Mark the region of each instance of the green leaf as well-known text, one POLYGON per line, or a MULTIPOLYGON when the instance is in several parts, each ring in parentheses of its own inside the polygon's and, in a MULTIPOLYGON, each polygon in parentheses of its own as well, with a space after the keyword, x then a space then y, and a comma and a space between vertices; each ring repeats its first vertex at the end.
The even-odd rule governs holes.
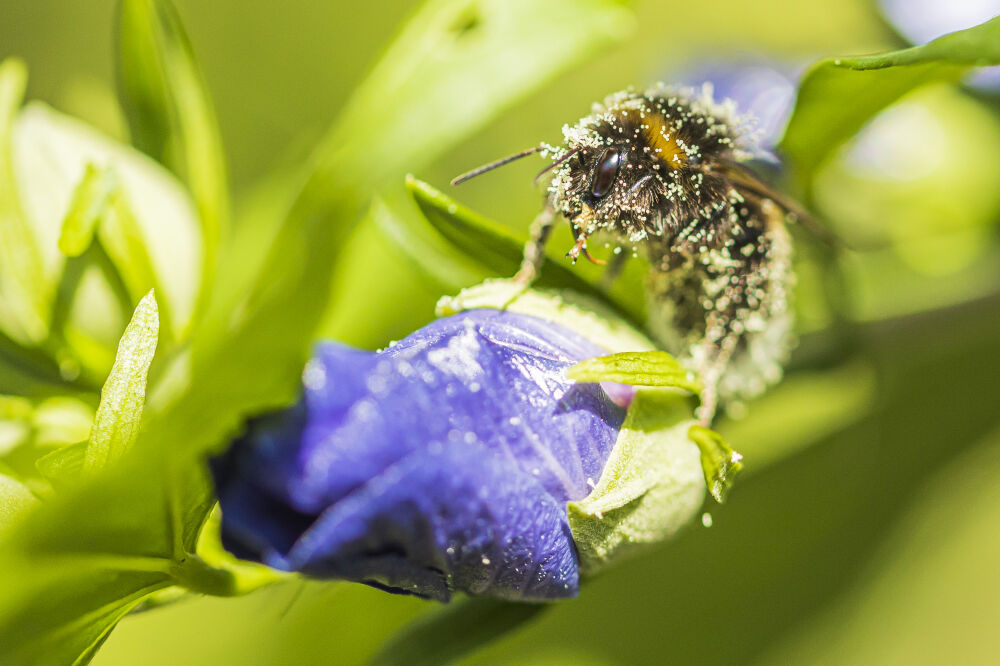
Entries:
POLYGON ((90 245, 99 221, 107 214, 112 195, 117 187, 117 180, 110 170, 100 168, 93 164, 88 164, 83 177, 75 192, 62 226, 62 230, 58 243, 59 250, 68 257, 80 256, 90 245))
POLYGON ((682 389, 697 394, 704 388, 694 373, 683 368, 674 357, 664 351, 650 351, 648 352, 626 352, 588 359, 578 363, 568 370, 567 374, 570 379, 581 382, 599 382, 606 381, 635 386, 669 387, 682 389))
POLYGON ((688 431, 694 423, 690 406, 685 397, 670 389, 640 388, 633 400, 617 440, 599 480, 586 498, 567 504, 569 522, 580 557, 581 573, 594 573, 621 556, 643 546, 654 544, 672 536, 691 520, 703 503, 705 484, 698 449, 688 437, 688 431))
MULTIPOLYGON (((87 664, 107 637, 114 625, 148 594, 164 587, 168 581, 164 574, 135 572, 117 573, 86 566, 84 562, 38 563, 31 575, 9 581, 5 586, 5 597, 0 608, 0 659, 3 663, 48 666, 87 664), (16 609, 17 614, 4 612, 16 609)), ((29 571, 29 564, 22 560, 0 559, 0 565, 13 570, 29 571)))
POLYGON ((742 460, 742 455, 732 449, 726 442, 720 434, 701 425, 693 425, 688 432, 688 437, 698 446, 701 453, 701 463, 707 485, 710 493, 717 502, 723 503, 737 474, 743 469, 742 460))
MULTIPOLYGON (((434 229, 459 252, 482 266, 482 270, 488 276, 513 276, 519 268, 528 236, 517 233, 463 206, 430 185, 412 177, 407 177, 407 187, 421 211, 434 229)), ((561 258, 550 253, 537 281, 538 286, 559 289, 570 289, 606 304, 625 316, 638 326, 644 319, 644 307, 641 293, 631 300, 612 299, 602 290, 585 280, 576 272, 562 264, 561 258)), ((426 264, 436 263, 435 256, 419 256, 419 260, 426 264)))
POLYGON ((45 271, 37 240, 22 209, 13 156, 14 123, 20 107, 27 78, 26 70, 21 60, 9 59, 0 63, 0 329, 19 343, 28 346, 35 346, 42 342, 48 331, 48 313, 51 294, 46 288, 45 271))
POLYGON ((474 598, 466 597, 432 613, 420 617, 406 626, 385 643, 370 662, 377 666, 388 666, 397 665, 416 666, 452 663, 475 651, 485 644, 533 619, 548 608, 548 604, 516 603, 487 598, 474 598))
POLYGON ((123 463, 78 479, 35 507, 28 520, 21 521, 0 542, 0 577, 4 593, 0 598, 0 663, 62 664, 85 663, 116 622, 147 594, 170 584, 170 545, 163 479, 157 461, 131 456, 123 463))
POLYGON ((216 502, 198 537, 196 551, 199 558, 213 569, 225 571, 230 575, 231 584, 226 596, 245 594, 261 587, 292 579, 294 574, 279 571, 255 562, 240 560, 225 549, 221 540, 221 512, 216 502))
POLYGON ((111 373, 102 390, 101 401, 96 414, 89 442, 85 452, 84 468, 87 473, 92 473, 120 459, 137 439, 145 399, 146 377, 156 349, 159 329, 159 321, 155 297, 152 290, 138 305, 133 316, 122 337, 111 373))
POLYGON ((62 396, 45 399, 37 405, 32 416, 32 424, 35 431, 35 445, 42 447, 60 446, 87 441, 96 410, 91 404, 78 398, 62 396))
MULTIPOLYGON (((59 250, 68 257, 80 256, 89 248, 95 235, 118 273, 112 279, 124 285, 130 297, 139 300, 151 289, 163 289, 144 239, 142 229, 131 209, 113 169, 87 164, 82 179, 74 191, 70 207, 63 222, 59 243, 59 250)), ((170 334, 168 307, 161 307, 159 317, 165 331, 170 334)))
POLYGON ((5 531, 33 507, 38 501, 26 486, 16 479, 0 471, 0 541, 3 540, 5 531))
POLYGON ((117 465, 104 468, 64 486, 33 510, 29 520, 19 521, 0 541, 0 582, 5 593, 0 596, 0 663, 84 664, 117 621, 149 595, 164 588, 183 584, 202 593, 233 594, 241 592, 246 580, 193 554, 203 519, 215 501, 201 460, 170 458, 145 450, 142 455, 128 456, 117 465))
POLYGON ((393 250, 404 260, 408 262, 415 272, 434 281, 442 293, 453 291, 476 284, 496 274, 488 268, 476 257, 461 252, 429 224, 427 219, 413 204, 410 198, 389 197, 385 199, 380 198, 375 201, 369 214, 372 223, 382 237, 389 242, 383 244, 393 250))
POLYGON ((911 90, 928 83, 939 81, 958 81, 971 66, 1000 65, 1000 16, 978 26, 943 36, 925 45, 871 56, 827 58, 813 65, 803 78, 795 108, 779 148, 794 163, 801 185, 808 190, 814 172, 832 151, 853 135, 873 116, 911 90))
MULTIPOLYGON (((165 337, 170 323, 170 340, 182 339, 190 327, 201 274, 199 263, 203 251, 195 211, 187 191, 166 169, 132 148, 113 141, 79 120, 63 115, 36 101, 25 105, 16 124, 15 166, 26 215, 41 238, 44 229, 60 229, 67 213, 67 203, 81 195, 77 191, 85 181, 88 165, 100 165, 101 169, 113 173, 119 185, 112 192, 95 234, 112 262, 131 295, 124 318, 114 333, 107 352, 111 353, 133 305, 152 288, 156 289, 165 337)), ((53 237, 41 249, 51 270, 46 279, 47 288, 54 289, 68 260, 59 250, 53 237)), ((101 319, 85 308, 73 317, 101 319)))
POLYGON ((202 279, 204 297, 213 280, 219 241, 227 229, 229 212, 228 179, 223 147, 214 110, 203 79, 180 19, 169 0, 122 0, 119 13, 118 48, 118 70, 121 95, 136 146, 169 167, 185 181, 193 195, 201 223, 203 252, 202 279))

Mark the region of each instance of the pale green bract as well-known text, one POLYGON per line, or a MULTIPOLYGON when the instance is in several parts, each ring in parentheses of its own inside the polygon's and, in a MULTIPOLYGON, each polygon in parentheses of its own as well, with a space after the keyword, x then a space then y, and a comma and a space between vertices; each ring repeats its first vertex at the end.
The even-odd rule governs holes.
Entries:
POLYGON ((691 521, 703 503, 706 487, 698 448, 688 437, 688 429, 695 424, 687 399, 670 389, 644 388, 638 390, 601 476, 591 493, 585 499, 568 504, 569 522, 580 557, 581 574, 594 573, 612 561, 641 546, 656 543, 670 537, 691 521))
POLYGON ((89 442, 84 453, 83 468, 86 473, 91 473, 121 458, 134 443, 138 435, 145 398, 147 374, 155 353, 159 334, 159 320, 155 297, 152 290, 139 304, 119 344, 117 355, 109 377, 102 390, 101 401, 96 414, 89 442))
POLYGON ((456 296, 444 297, 437 302, 436 315, 447 316, 470 309, 483 308, 505 309, 522 314, 534 316, 569 328, 596 344, 614 352, 648 351, 656 348, 647 337, 630 326, 603 305, 587 297, 574 292, 530 289, 510 279, 490 279, 479 285, 463 290, 456 296))

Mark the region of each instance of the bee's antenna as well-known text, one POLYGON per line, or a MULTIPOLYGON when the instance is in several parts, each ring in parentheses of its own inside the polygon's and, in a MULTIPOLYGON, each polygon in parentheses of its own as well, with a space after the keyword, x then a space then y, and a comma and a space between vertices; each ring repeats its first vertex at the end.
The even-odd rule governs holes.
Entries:
POLYGON ((479 175, 492 170, 516 160, 541 151, 543 147, 537 146, 506 157, 474 169, 455 178, 451 181, 451 185, 456 186, 479 175))
POLYGON ((536 186, 539 179, 546 173, 571 157, 580 151, 580 148, 575 148, 557 159, 538 173, 535 177, 533 182, 536 186))

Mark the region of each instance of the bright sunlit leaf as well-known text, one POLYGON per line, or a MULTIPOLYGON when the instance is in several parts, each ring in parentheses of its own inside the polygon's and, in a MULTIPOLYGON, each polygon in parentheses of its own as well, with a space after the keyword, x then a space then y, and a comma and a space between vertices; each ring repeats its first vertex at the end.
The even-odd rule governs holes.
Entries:
POLYGON ((120 459, 134 443, 138 435, 145 397, 147 374, 156 350, 159 330, 159 321, 155 297, 152 290, 139 304, 119 344, 117 355, 109 377, 102 390, 101 402, 96 414, 89 442, 84 455, 84 472, 92 473, 120 459))

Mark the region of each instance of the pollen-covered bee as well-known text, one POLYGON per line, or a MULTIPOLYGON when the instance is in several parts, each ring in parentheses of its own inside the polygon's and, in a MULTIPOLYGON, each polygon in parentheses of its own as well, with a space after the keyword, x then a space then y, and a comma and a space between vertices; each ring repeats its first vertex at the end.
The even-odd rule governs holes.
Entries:
POLYGON ((638 246, 643 248, 650 264, 647 292, 649 327, 682 363, 698 372, 705 386, 698 415, 706 424, 713 418, 718 402, 750 397, 778 379, 789 348, 790 324, 788 292, 791 281, 791 246, 784 220, 798 209, 772 190, 744 165, 753 147, 746 120, 737 117, 732 106, 714 103, 710 88, 675 90, 661 86, 643 93, 626 91, 612 95, 576 124, 563 127, 564 145, 541 145, 457 177, 453 185, 536 151, 553 160, 538 176, 551 172, 546 207, 535 221, 517 279, 528 285, 534 278, 544 258, 543 246, 558 215, 568 219, 576 242, 567 254, 575 261, 580 254, 597 263, 587 252, 587 239, 598 233, 616 246, 612 270, 638 246))

